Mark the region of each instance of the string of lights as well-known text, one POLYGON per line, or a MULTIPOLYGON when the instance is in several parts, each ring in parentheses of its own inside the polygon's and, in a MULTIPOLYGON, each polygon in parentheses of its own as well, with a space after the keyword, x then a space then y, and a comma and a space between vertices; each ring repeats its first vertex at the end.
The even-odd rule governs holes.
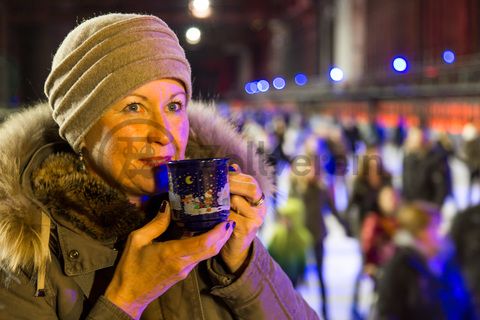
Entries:
MULTIPOLYGON (((246 93, 250 95, 260 93, 264 93, 270 90, 271 86, 268 80, 262 79, 260 80, 254 80, 246 83, 244 88, 246 93)), ((398 55, 391 60, 391 66, 394 72, 400 74, 409 73, 410 65, 406 56, 398 55)), ((332 66, 328 73, 328 80, 334 83, 340 83, 346 79, 343 69, 337 66, 332 66)), ((455 63, 456 57, 454 51, 448 49, 442 52, 441 58, 444 64, 450 65, 455 63)), ((284 77, 279 76, 274 78, 271 83, 273 88, 277 90, 283 90, 288 84, 284 77)), ((298 72, 293 78, 292 84, 300 87, 306 85, 308 81, 307 75, 298 72)), ((430 69, 426 68, 426 72, 429 73, 430 69)))

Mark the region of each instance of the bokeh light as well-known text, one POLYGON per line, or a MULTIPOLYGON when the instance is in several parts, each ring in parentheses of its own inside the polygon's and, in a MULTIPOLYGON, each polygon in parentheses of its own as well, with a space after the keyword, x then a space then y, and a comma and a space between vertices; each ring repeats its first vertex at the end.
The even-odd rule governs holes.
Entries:
POLYGON ((190 44, 194 45, 199 43, 201 39, 201 30, 196 27, 190 27, 186 32, 186 41, 190 44))
POLYGON ((398 72, 402 72, 402 73, 406 72, 408 68, 408 64, 407 60, 403 57, 395 57, 393 60, 392 65, 394 70, 398 72))
POLYGON ((445 50, 443 53, 443 59, 445 63, 450 64, 454 63, 455 59, 455 53, 453 51, 449 50, 445 50))
POLYGON ((249 82, 245 84, 245 91, 249 94, 254 94, 258 92, 257 82, 249 82))
POLYGON ((191 12, 194 17, 199 18, 206 18, 210 16, 211 14, 210 1, 208 0, 194 0, 190 2, 189 7, 191 12))
POLYGON ((306 75, 301 73, 297 74, 296 74, 294 79, 295 83, 299 86, 303 86, 304 85, 308 82, 308 79, 306 75))
POLYGON ((331 80, 336 81, 334 82, 339 82, 343 80, 344 76, 344 74, 343 70, 337 67, 332 67, 330 71, 330 76, 331 80))
POLYGON ((271 85, 267 82, 269 81, 263 80, 259 80, 261 81, 258 81, 257 85, 258 91, 263 92, 265 92, 269 90, 270 86, 271 85))
POLYGON ((286 84, 285 80, 281 77, 277 77, 273 79, 272 83, 274 88, 278 90, 280 90, 284 88, 286 84))

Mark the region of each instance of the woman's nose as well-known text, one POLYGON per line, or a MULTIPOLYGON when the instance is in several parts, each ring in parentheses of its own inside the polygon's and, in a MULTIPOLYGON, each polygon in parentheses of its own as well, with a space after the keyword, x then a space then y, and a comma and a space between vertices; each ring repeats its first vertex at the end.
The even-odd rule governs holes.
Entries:
POLYGON ((148 142, 151 143, 157 143, 163 145, 167 145, 172 142, 172 135, 166 127, 157 123, 154 123, 150 125, 149 131, 147 137, 148 142))
POLYGON ((147 136, 148 142, 153 143, 158 143, 162 145, 167 145, 173 141, 173 136, 170 130, 170 126, 167 119, 160 113, 153 115, 148 127, 148 132, 147 136))

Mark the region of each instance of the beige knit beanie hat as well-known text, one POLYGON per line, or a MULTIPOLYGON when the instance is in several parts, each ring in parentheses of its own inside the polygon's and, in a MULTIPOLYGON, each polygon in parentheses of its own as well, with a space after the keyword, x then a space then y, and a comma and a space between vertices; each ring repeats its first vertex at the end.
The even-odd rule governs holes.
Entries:
POLYGON ((110 105, 121 99, 129 93, 147 82, 163 78, 171 78, 179 80, 184 84, 189 100, 191 96, 191 69, 176 35, 162 20, 155 16, 132 14, 108 14, 84 21, 68 34, 54 56, 51 71, 45 83, 45 92, 53 112, 53 118, 59 126, 60 135, 78 152, 83 138, 88 131, 100 118, 110 105))

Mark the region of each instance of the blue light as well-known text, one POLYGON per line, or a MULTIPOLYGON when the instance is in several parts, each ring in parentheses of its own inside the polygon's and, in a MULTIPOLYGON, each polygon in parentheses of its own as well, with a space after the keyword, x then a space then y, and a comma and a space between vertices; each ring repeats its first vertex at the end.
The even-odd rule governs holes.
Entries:
POLYGON ((253 81, 254 82, 250 82, 250 89, 254 94, 257 93, 258 93, 258 91, 257 82, 253 81))
POLYGON ((252 94, 254 93, 251 89, 250 87, 251 83, 249 82, 247 83, 246 83, 244 88, 246 93, 248 94, 252 94))
POLYGON ((445 50, 443 53, 443 60, 448 64, 452 64, 455 60, 455 53, 453 51, 449 50, 445 50))
POLYGON ((286 84, 285 80, 281 77, 276 77, 272 82, 274 88, 278 90, 280 90, 284 88, 286 84))
POLYGON ((245 91, 249 94, 254 94, 258 92, 257 83, 255 82, 249 82, 245 84, 245 91))
POLYGON ((343 70, 337 67, 332 67, 329 74, 331 79, 332 80, 336 82, 339 82, 343 80, 344 76, 343 70))
POLYGON ((406 72, 408 68, 408 64, 406 59, 402 57, 397 57, 393 59, 392 65, 395 71, 400 72, 406 72))
POLYGON ((295 82, 298 86, 302 86, 306 84, 308 81, 308 80, 305 74, 300 73, 294 76, 296 77, 294 78, 295 82))
POLYGON ((260 92, 265 92, 269 90, 270 86, 268 82, 269 81, 264 80, 260 80, 259 82, 258 80, 257 87, 260 92))

